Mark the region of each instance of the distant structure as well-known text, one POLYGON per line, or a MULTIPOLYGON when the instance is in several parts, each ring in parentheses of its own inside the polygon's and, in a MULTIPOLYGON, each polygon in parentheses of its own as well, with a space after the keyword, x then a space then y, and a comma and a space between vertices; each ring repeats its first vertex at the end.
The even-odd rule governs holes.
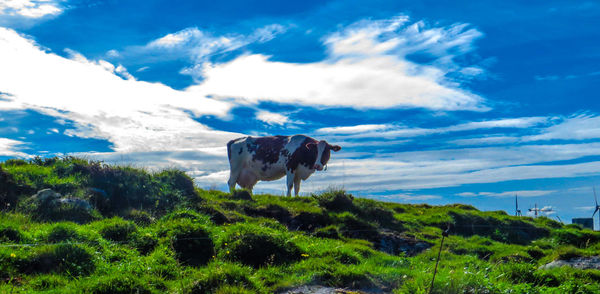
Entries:
POLYGON ((594 225, 593 218, 573 218, 572 221, 573 224, 578 224, 585 228, 593 230, 594 229, 594 225))
MULTIPOLYGON (((599 206, 596 194, 595 187, 593 187, 593 191, 595 202, 595 209, 593 215, 592 214, 592 219, 600 209, 600 204, 599 206)), ((598 217, 599 221, 599 226, 600 224, 600 213, 598 217)), ((593 226, 592 224, 592 228, 593 230, 593 226)))
POLYGON ((544 212, 549 213, 547 212, 551 212, 554 210, 550 207, 546 207, 540 208, 537 207, 537 203, 536 203, 534 208, 529 208, 528 211, 533 212, 534 212, 536 218, 538 217, 538 213, 542 213, 544 212))
POLYGON ((522 213, 518 206, 518 203, 517 194, 515 194, 515 203, 516 209, 515 216, 522 216, 522 213))

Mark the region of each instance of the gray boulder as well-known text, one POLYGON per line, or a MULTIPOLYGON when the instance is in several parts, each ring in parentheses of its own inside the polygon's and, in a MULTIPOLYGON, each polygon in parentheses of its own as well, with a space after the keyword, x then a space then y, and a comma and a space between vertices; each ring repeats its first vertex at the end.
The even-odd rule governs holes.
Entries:
POLYGON ((548 269, 557 267, 568 266, 579 269, 593 269, 600 270, 600 256, 593 256, 591 257, 577 257, 566 260, 556 260, 540 267, 540 269, 548 269))

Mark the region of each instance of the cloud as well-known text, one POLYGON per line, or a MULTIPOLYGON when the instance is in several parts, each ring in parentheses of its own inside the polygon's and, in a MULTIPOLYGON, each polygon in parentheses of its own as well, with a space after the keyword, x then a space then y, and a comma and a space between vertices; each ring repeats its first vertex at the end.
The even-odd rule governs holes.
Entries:
POLYGON ((288 117, 278 113, 275 113, 267 111, 259 111, 256 115, 257 119, 266 123, 270 125, 284 125, 288 123, 290 123, 290 121, 288 117))
POLYGON ((530 141, 553 140, 557 139, 562 140, 575 140, 596 139, 600 138, 600 117, 592 114, 580 114, 570 117, 559 120, 553 125, 543 130, 540 134, 529 136, 523 138, 524 141, 530 141))
MULTIPOLYGON (((269 41, 286 31, 288 28, 278 24, 271 24, 257 29, 249 35, 233 33, 218 36, 206 31, 202 31, 196 27, 191 27, 172 33, 166 35, 152 41, 142 46, 130 46, 121 51, 113 49, 106 53, 107 58, 131 62, 133 60, 140 64, 144 64, 176 60, 186 59, 191 63, 195 65, 199 64, 210 63, 212 57, 243 48, 248 45, 254 43, 264 43, 269 41)), ((182 69, 180 73, 196 76, 198 68, 194 66, 190 66, 182 69)))
POLYGON ((372 196, 367 198, 375 198, 382 199, 388 201, 395 201, 397 202, 398 200, 410 202, 411 201, 425 201, 437 199, 441 199, 443 197, 436 195, 416 195, 409 193, 405 194, 396 194, 380 196, 372 196))
POLYGON ((30 156, 25 153, 17 151, 18 147, 25 145, 27 143, 20 141, 4 138, 0 138, 0 156, 15 157, 28 157, 30 156))
POLYGON ((464 192, 456 194, 456 195, 464 197, 476 197, 480 196, 493 197, 513 197, 516 195, 519 197, 537 197, 546 195, 557 192, 554 190, 520 190, 518 191, 492 192, 476 192, 478 193, 470 192, 464 192))
POLYGON ((57 15, 62 13, 63 9, 59 3, 63 1, 40 0, 4 0, 0 2, 0 15, 13 16, 21 16, 29 18, 40 18, 49 15, 57 15))
MULTIPOLYGON (((408 127, 403 125, 393 124, 361 125, 337 127, 330 127, 318 129, 314 132, 322 134, 340 135, 347 139, 368 138, 391 138, 414 137, 455 132, 489 129, 504 128, 513 128, 520 129, 529 128, 538 125, 547 123, 550 118, 542 117, 522 117, 520 118, 507 118, 482 121, 469 122, 445 127, 426 129, 428 128, 408 127)), ((476 140, 483 140, 481 137, 476 140)))
POLYGON ((0 109, 32 109, 65 120, 74 122, 75 127, 67 130, 64 134, 87 138, 97 138, 109 140, 116 151, 134 151, 194 149, 199 147, 222 146, 232 137, 240 135, 210 129, 194 120, 191 116, 211 115, 224 116, 231 107, 230 103, 210 99, 192 90, 179 91, 158 83, 141 82, 132 78, 123 66, 115 66, 105 61, 90 61, 80 54, 68 50, 72 58, 68 59, 43 50, 32 41, 9 29, 0 28, 0 90, 4 93, 0 102, 0 109))
MULTIPOLYGON (((324 38, 323 43, 327 48, 328 56, 324 61, 308 63, 293 63, 272 61, 269 56, 258 54, 244 54, 226 63, 200 62, 185 72, 194 75, 203 83, 193 87, 206 94, 224 98, 233 97, 255 104, 261 101, 318 106, 336 106, 362 108, 387 108, 392 107, 425 108, 437 110, 458 110, 487 111, 483 98, 462 88, 460 84, 445 77, 458 66, 453 62, 453 58, 473 50, 473 42, 483 34, 465 24, 455 25, 445 28, 427 28, 423 21, 406 26, 407 17, 399 17, 389 20, 361 21, 324 38), (435 60, 426 66, 408 61, 406 55, 415 52, 426 52, 434 56, 435 60)), ((172 36, 167 43, 181 43, 183 38, 172 36)), ((200 51, 212 42, 198 47, 200 51)))
POLYGON ((362 133, 370 131, 376 131, 385 130, 393 127, 393 125, 383 124, 368 124, 366 125, 345 126, 339 127, 327 127, 318 129, 314 132, 322 134, 351 134, 362 133))
POLYGON ((17 26, 26 27, 30 26, 39 21, 60 15, 66 9, 60 4, 64 1, 58 0, 0 0, 0 26, 13 27, 17 26))

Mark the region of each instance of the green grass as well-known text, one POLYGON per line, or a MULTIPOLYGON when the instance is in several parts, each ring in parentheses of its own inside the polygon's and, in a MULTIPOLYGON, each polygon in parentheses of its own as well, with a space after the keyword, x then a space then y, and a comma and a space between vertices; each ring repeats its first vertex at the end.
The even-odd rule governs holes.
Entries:
POLYGON ((600 255, 600 233, 561 224, 546 218, 512 217, 503 212, 483 212, 462 204, 439 206, 399 204, 374 201, 333 189, 307 197, 288 197, 269 195, 252 195, 250 200, 223 192, 197 189, 190 178, 180 171, 166 170, 153 173, 131 167, 113 166, 72 157, 8 161, 0 164, 0 288, 0 293, 271 293, 301 285, 320 285, 358 290, 403 293, 428 293, 441 238, 441 232, 450 226, 450 236, 445 239, 433 293, 596 293, 600 286, 600 271, 565 268, 542 270, 540 266, 554 260, 600 255), (412 256, 392 255, 379 251, 383 231, 434 245, 412 256), (29 197, 44 188, 50 188, 64 195, 87 200, 95 207, 91 210, 64 206, 40 205, 29 197))

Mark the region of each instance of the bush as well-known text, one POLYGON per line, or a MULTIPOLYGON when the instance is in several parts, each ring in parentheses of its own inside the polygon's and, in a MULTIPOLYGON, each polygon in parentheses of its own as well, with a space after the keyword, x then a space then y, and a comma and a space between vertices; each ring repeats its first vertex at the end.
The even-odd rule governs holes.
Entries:
POLYGON ((311 196, 317 200, 319 206, 325 209, 332 211, 352 211, 355 207, 353 203, 354 197, 350 194, 346 194, 345 190, 341 190, 329 189, 331 190, 322 193, 318 195, 313 195, 311 196))
MULTIPOLYGON (((210 266, 206 271, 201 274, 197 281, 194 282, 190 290, 190 294, 196 294, 213 293, 218 292, 217 289, 224 290, 224 287, 231 286, 237 287, 237 291, 241 288, 245 290, 250 289, 255 289, 256 285, 248 278, 250 271, 235 264, 219 264, 210 266)), ((243 292, 222 292, 225 293, 246 293, 242 291, 243 292)), ((231 291, 233 288, 229 288, 231 291)))
POLYGON ((23 260, 20 266, 20 271, 24 273, 46 273, 50 272, 67 273, 72 276, 89 275, 95 268, 92 254, 83 247, 71 244, 60 244, 51 246, 41 247, 37 249, 23 260))
POLYGON ((229 234, 222 239, 220 253, 219 255, 229 260, 239 262, 257 268, 264 266, 284 264, 300 260, 302 252, 297 246, 282 234, 275 231, 268 230, 265 228, 250 226, 236 226, 231 228, 229 234))
POLYGON ((326 238, 334 239, 338 239, 340 238, 340 234, 338 229, 335 225, 331 225, 326 227, 317 229, 313 234, 315 237, 326 238))
POLYGON ((148 212, 135 209, 131 209, 123 218, 134 222, 138 225, 141 226, 146 226, 152 224, 155 220, 148 212))
MULTIPOLYGON (((450 233, 465 236, 479 235, 488 237, 496 241, 513 244, 519 244, 524 245, 529 243, 533 240, 548 236, 549 232, 547 229, 536 226, 524 221, 510 219, 502 220, 496 217, 488 216, 482 216, 471 213, 460 213, 453 211, 447 212, 452 218, 453 222, 450 233)), ((445 224, 439 227, 446 230, 445 224)))
POLYGON ((181 220, 169 229, 169 233, 172 247, 175 252, 176 259, 185 265, 198 266, 207 264, 215 254, 214 244, 208 232, 199 224, 195 224, 188 220, 181 220))
POLYGON ((557 229, 552 232, 552 237, 560 244, 571 245, 576 246, 580 248, 584 248, 594 244, 600 241, 600 233, 588 230, 581 230, 569 228, 564 229, 557 229))
POLYGON ((55 243, 69 241, 75 241, 81 238, 77 232, 74 228, 68 225, 64 224, 59 224, 52 227, 47 237, 48 242, 55 243))
POLYGON ((92 285, 85 287, 85 293, 96 294, 150 294, 153 292, 151 287, 145 282, 134 276, 126 275, 118 275, 116 276, 105 276, 95 281, 92 285))
POLYGON ((376 226, 373 225, 356 217, 356 216, 350 213, 344 213, 339 215, 338 216, 340 223, 341 221, 340 231, 342 235, 346 237, 359 239, 363 239, 371 241, 377 241, 379 234, 376 226))
POLYGON ((375 287, 375 285, 369 278, 366 273, 358 271, 353 271, 346 267, 336 267, 335 269, 326 271, 322 273, 315 275, 314 279, 328 286, 335 287, 341 287, 353 289, 367 289, 375 287))
POLYGON ((23 234, 18 229, 11 227, 0 227, 0 242, 4 243, 5 242, 12 242, 16 243, 20 242, 23 238, 23 234))
POLYGON ((103 238, 113 241, 118 242, 124 242, 129 240, 132 233, 136 232, 137 229, 134 223, 117 218, 113 218, 113 219, 105 221, 99 231, 103 238))
POLYGON ((158 243, 158 241, 152 234, 148 233, 135 233, 132 239, 131 244, 131 245, 137 249, 140 254, 146 255, 150 253, 155 248, 158 243))

